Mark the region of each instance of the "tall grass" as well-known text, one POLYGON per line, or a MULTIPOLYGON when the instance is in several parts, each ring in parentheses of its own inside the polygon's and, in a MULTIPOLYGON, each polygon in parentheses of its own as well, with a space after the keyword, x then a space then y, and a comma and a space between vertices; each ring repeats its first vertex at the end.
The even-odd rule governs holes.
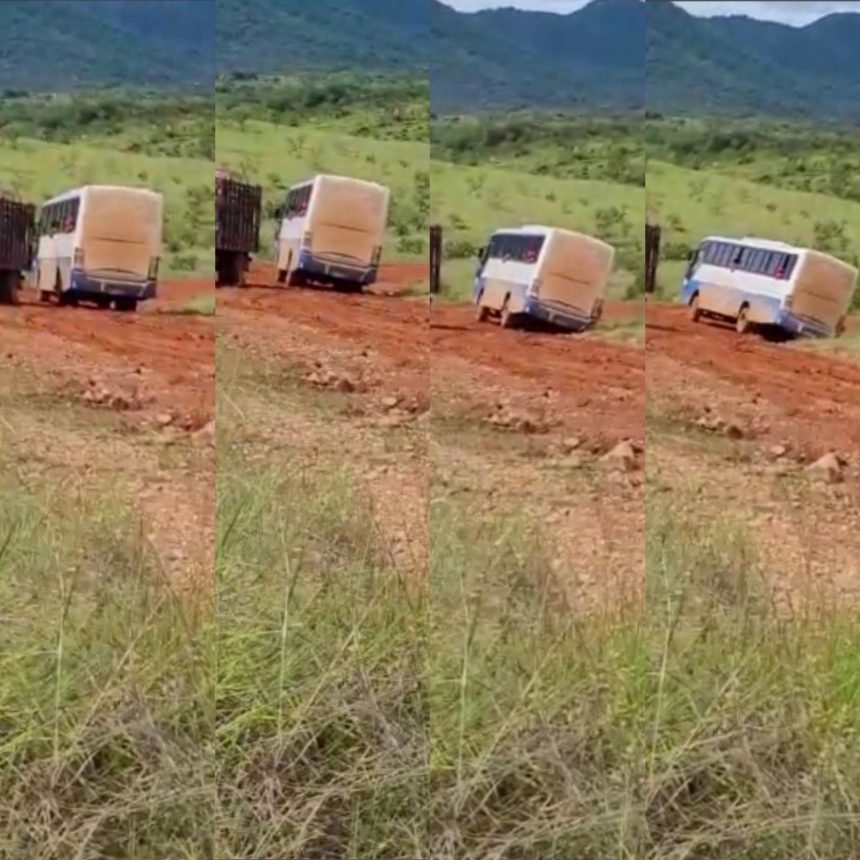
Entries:
POLYGON ((221 432, 219 461, 217 761, 218 791, 217 857, 270 858, 399 858, 426 856, 426 814, 428 795, 425 598, 422 587, 404 582, 381 551, 368 502, 353 492, 348 474, 300 473, 289 458, 254 469, 221 432))
POLYGON ((208 656, 209 626, 207 608, 189 607, 172 593, 129 515, 111 498, 76 495, 52 486, 29 489, 4 476, 0 485, 0 858, 113 858, 197 860, 211 855, 211 778, 212 678, 208 656))

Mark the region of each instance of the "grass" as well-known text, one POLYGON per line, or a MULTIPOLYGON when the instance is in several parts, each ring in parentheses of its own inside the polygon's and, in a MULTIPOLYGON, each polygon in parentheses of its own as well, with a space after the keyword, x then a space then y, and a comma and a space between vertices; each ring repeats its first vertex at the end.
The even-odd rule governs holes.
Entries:
POLYGON ((19 484, 11 468, 4 468, 0 489, 0 599, 3 605, 0 651, 0 857, 53 860, 60 857, 175 858, 190 860, 209 856, 211 840, 211 767, 212 695, 208 612, 189 609, 165 584, 136 524, 118 501, 103 493, 73 494, 58 484, 19 484))
POLYGON ((127 153, 97 145, 74 143, 65 144, 23 139, 12 141, 0 137, 0 160, 4 165, 2 182, 6 188, 37 204, 59 193, 84 184, 122 184, 151 188, 165 195, 165 258, 164 273, 169 276, 209 273, 212 269, 214 256, 214 194, 212 182, 212 163, 202 159, 159 157, 127 153))

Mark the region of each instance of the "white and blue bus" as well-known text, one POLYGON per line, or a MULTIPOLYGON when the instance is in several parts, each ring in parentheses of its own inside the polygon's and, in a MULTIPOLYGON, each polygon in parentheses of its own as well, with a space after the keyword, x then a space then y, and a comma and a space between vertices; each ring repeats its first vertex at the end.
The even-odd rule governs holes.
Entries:
POLYGON ((374 283, 377 279, 386 231, 390 197, 389 189, 379 184, 341 176, 318 175, 289 189, 284 204, 275 211, 278 222, 274 249, 279 283, 298 284, 315 281, 350 290, 359 290, 374 283))
POLYGON ((830 255, 810 249, 757 238, 734 239, 714 236, 703 239, 691 255, 682 286, 680 299, 689 309, 691 320, 710 317, 732 321, 740 334, 757 326, 779 331, 787 335, 838 336, 844 331, 846 318, 857 283, 857 269, 830 255))
POLYGON ((163 195, 146 189, 92 185, 76 189, 46 201, 40 208, 37 228, 38 244, 36 263, 36 281, 42 302, 55 298, 62 304, 75 304, 80 300, 91 301, 101 308, 115 304, 117 310, 135 310, 139 301, 155 297, 163 227, 163 195))
POLYGON ((601 314, 606 286, 613 268, 615 252, 611 246, 590 236, 554 227, 525 226, 496 231, 480 254, 480 262, 474 285, 473 299, 479 322, 495 315, 502 327, 513 327, 517 322, 529 317, 572 331, 582 331, 596 322, 601 314))

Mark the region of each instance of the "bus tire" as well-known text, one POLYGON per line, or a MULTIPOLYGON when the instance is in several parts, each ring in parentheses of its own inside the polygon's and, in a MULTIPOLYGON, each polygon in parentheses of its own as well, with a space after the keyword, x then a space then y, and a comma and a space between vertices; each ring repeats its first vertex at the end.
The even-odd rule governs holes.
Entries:
POLYGON ((478 300, 476 305, 475 318, 478 323, 482 323, 486 321, 488 317, 488 310, 482 303, 482 295, 478 300))
POLYGON ((509 329, 513 327, 513 316, 511 313, 509 305, 509 297, 506 297, 501 310, 499 319, 500 327, 504 329, 509 329))
POLYGON ((111 304, 111 300, 110 296, 104 295, 98 295, 94 297, 94 302, 99 309, 109 309, 111 304))
POLYGON ((738 334, 743 335, 749 333, 752 325, 749 319, 749 305, 743 305, 740 309, 736 318, 735 327, 738 334))
POLYGON ((702 313, 700 307, 699 294, 698 292, 694 294, 689 303, 689 317, 692 322, 697 322, 701 319, 702 313))
POLYGON ((287 270, 282 269, 278 269, 277 274, 277 283, 282 284, 286 283, 288 274, 287 270))
POLYGON ((48 303, 51 301, 53 294, 51 291, 43 290, 39 290, 39 298, 40 302, 44 303, 48 303))
POLYGON ((114 302, 116 310, 120 312, 135 312, 137 309, 137 299, 130 297, 117 297, 114 302))

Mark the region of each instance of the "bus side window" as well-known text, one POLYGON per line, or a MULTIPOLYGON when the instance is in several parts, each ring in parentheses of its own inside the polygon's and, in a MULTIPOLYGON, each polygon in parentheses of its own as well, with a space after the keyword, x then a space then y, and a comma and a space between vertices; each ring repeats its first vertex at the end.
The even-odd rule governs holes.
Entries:
POLYGON ((783 278, 786 280, 790 279, 797 260, 797 255, 786 255, 784 267, 783 278))

